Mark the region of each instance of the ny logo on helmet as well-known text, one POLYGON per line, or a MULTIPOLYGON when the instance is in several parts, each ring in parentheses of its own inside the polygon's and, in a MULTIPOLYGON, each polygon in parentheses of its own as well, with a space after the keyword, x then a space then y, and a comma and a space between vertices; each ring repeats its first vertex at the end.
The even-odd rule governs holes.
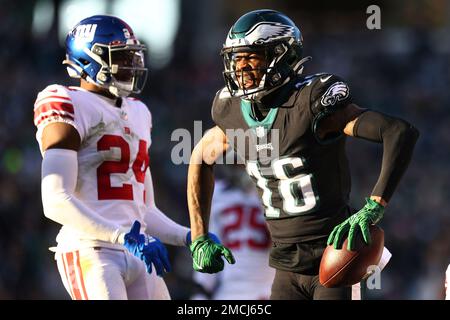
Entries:
POLYGON ((79 39, 88 42, 92 41, 94 38, 97 27, 97 24, 84 24, 86 25, 81 25, 77 26, 75 32, 74 30, 74 35, 76 39, 79 39))

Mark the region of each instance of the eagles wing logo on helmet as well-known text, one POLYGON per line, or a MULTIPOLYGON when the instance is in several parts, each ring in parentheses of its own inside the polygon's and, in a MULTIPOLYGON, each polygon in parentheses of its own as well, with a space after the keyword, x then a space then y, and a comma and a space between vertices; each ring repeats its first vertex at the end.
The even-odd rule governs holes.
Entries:
POLYGON ((349 96, 349 88, 346 83, 342 82, 337 82, 330 86, 327 90, 323 95, 321 100, 321 104, 324 106, 333 106, 339 101, 343 100, 349 96))
POLYGON ((251 44, 261 44, 278 39, 288 37, 293 37, 295 36, 294 32, 294 28, 292 26, 284 25, 280 23, 272 23, 262 22, 255 25, 254 28, 249 31, 246 36, 251 44))
MULTIPOLYGON (((234 38, 228 37, 224 46, 229 47, 245 45, 262 44, 278 39, 289 37, 295 37, 295 32, 294 27, 274 22, 262 22, 257 24, 251 29, 245 33, 245 38, 234 38)), ((230 31, 229 35, 232 33, 230 31)))

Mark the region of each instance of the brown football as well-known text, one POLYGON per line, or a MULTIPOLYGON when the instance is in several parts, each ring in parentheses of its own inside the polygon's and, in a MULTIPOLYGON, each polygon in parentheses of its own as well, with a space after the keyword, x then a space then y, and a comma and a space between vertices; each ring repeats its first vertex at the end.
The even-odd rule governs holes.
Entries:
POLYGON ((368 247, 363 241, 359 231, 354 252, 347 250, 347 244, 348 238, 344 241, 342 249, 337 250, 331 245, 327 246, 322 256, 319 273, 319 280, 322 285, 329 288, 334 287, 350 286, 361 281, 366 274, 369 266, 378 264, 381 258, 384 246, 384 231, 376 225, 370 225, 371 243, 368 247))

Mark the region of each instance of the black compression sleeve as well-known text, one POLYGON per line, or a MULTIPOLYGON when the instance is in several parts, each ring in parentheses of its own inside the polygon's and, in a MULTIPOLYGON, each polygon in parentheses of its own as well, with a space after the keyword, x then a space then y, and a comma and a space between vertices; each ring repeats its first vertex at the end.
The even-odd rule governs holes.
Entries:
POLYGON ((353 131, 353 136, 376 142, 383 143, 383 155, 381 172, 377 182, 372 192, 372 195, 381 197, 388 202, 397 186, 411 159, 414 147, 420 132, 406 121, 373 111, 367 111, 359 116, 355 124, 353 131))

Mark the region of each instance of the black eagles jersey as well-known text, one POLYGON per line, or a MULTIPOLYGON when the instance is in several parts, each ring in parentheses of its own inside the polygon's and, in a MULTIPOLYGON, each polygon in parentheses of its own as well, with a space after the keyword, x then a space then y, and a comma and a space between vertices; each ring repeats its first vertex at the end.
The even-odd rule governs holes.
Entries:
POLYGON ((339 108, 351 102, 351 98, 348 85, 336 76, 329 74, 318 74, 299 78, 286 85, 291 89, 284 103, 278 106, 273 106, 262 121, 258 121, 253 115, 251 102, 237 97, 231 97, 226 88, 218 92, 213 102, 212 115, 214 122, 223 130, 238 156, 245 160, 247 171, 256 184, 265 209, 265 214, 273 240, 285 243, 295 243, 326 238, 336 224, 341 223, 348 214, 347 206, 350 190, 350 176, 348 164, 345 154, 345 137, 341 135, 320 139, 316 133, 322 119, 339 108))

